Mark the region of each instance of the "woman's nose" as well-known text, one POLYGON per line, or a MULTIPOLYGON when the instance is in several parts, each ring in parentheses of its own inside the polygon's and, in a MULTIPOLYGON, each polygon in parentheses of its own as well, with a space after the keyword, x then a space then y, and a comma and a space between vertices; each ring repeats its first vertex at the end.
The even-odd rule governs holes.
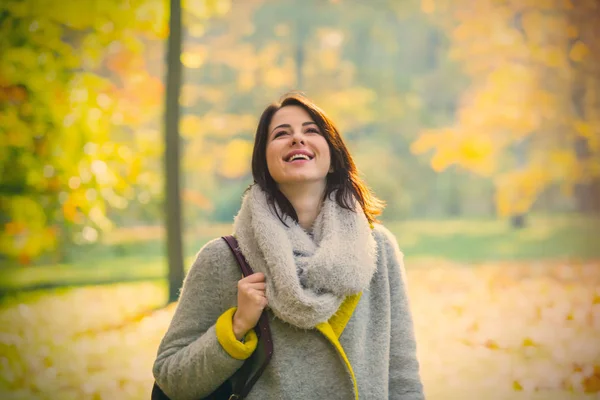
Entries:
POLYGON ((305 144, 304 140, 304 136, 302 132, 295 131, 293 134, 292 139, 292 145, 301 144, 305 144))

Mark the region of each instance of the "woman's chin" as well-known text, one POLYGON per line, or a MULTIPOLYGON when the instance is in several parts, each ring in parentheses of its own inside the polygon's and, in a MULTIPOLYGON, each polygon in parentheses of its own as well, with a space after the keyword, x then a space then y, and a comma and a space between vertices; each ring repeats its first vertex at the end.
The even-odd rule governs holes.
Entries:
POLYGON ((280 181, 278 181, 279 186, 280 185, 299 184, 297 185, 316 183, 314 184, 321 183, 326 183, 326 177, 313 174, 290 174, 280 181))

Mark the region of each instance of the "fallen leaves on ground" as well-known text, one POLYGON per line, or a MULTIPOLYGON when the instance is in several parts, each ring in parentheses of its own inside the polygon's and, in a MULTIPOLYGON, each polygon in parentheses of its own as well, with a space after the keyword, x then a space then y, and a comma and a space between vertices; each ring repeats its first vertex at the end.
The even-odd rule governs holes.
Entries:
POLYGON ((600 398, 600 262, 574 263, 540 263, 498 263, 475 266, 443 265, 411 269, 408 273, 409 294, 413 311, 423 378, 430 399, 573 399, 600 398))
MULTIPOLYGON (((423 379, 429 399, 561 399, 594 399, 600 397, 600 262, 574 263, 490 263, 478 265, 458 265, 441 262, 430 262, 424 265, 410 266, 407 274, 423 379)), ((29 302, 9 303, 0 310, 0 398, 8 400, 24 399, 148 399, 153 380, 151 370, 157 347, 170 321, 175 305, 153 311, 166 300, 164 284, 140 283, 74 289, 63 294, 37 297, 29 302)))

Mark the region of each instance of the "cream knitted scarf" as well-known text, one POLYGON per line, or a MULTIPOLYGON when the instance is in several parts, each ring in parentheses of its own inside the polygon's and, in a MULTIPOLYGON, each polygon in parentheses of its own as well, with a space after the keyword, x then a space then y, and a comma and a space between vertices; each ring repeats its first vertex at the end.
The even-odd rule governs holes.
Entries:
POLYGON ((320 213, 313 224, 312 237, 288 216, 284 219, 289 228, 281 222, 267 202, 266 193, 255 183, 244 197, 241 208, 234 221, 234 232, 238 240, 240 248, 253 270, 265 274, 267 283, 266 294, 270 308, 278 318, 299 328, 309 329, 327 320, 336 312, 346 296, 357 293, 367 288, 376 269, 377 247, 367 219, 360 205, 356 203, 356 213, 339 206, 334 199, 334 192, 323 203, 320 213))

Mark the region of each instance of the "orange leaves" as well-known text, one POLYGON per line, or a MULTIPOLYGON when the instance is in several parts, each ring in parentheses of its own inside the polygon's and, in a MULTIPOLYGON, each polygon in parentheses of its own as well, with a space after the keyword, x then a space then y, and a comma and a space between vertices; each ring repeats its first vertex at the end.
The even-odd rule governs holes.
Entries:
POLYGON ((25 232, 27 227, 25 223, 21 222, 9 222, 4 224, 4 232, 8 235, 14 236, 25 232))
MULTIPOLYGON (((592 399, 600 393, 600 350, 596 344, 600 329, 600 309, 593 299, 600 294, 600 265, 598 261, 583 263, 546 262, 510 262, 460 266, 438 260, 407 269, 408 288, 414 319, 418 354, 427 398, 433 400, 460 399, 513 400, 538 399, 592 399), (570 314, 582 316, 568 320, 570 314)), ((151 371, 157 348, 176 309, 176 303, 152 312, 167 300, 164 284, 138 283, 80 288, 18 301, 0 308, 0 352, 6 361, 1 365, 0 384, 12 392, 20 391, 28 399, 41 391, 51 398, 122 398, 126 389, 136 398, 148 398, 153 378, 151 371), (49 369, 63 377, 63 384, 58 386, 49 369), (134 359, 134 367, 118 368, 134 359)), ((162 232, 145 232, 146 228, 127 231, 126 238, 150 234, 154 238, 161 237, 162 232)), ((62 272, 59 267, 53 273, 62 272)))
POLYGON ((140 124, 156 117, 155 108, 162 106, 162 102, 164 90, 164 86, 162 82, 159 78, 152 76, 145 71, 141 70, 128 76, 122 89, 118 90, 116 94, 118 101, 118 109, 122 116, 122 123, 134 125, 140 124))
POLYGON ((183 189, 182 193, 182 197, 183 201, 192 204, 200 209, 205 210, 211 211, 213 209, 213 205, 211 201, 205 196, 200 192, 189 189, 183 189))
POLYGON ((596 344, 600 329, 600 308, 593 303, 593 298, 600 294, 600 263, 594 261, 585 263, 535 262, 487 263, 479 266, 457 267, 441 262, 434 266, 425 264, 408 271, 409 289, 415 324, 419 355, 427 397, 433 399, 462 398, 469 392, 473 398, 490 399, 531 399, 534 392, 543 391, 542 398, 587 398, 584 394, 599 394, 600 352, 596 344), (459 315, 453 311, 458 305, 463 310, 459 315))
POLYGON ((25 101, 28 96, 27 92, 24 87, 17 85, 3 86, 5 85, 0 84, 0 104, 7 102, 14 103, 21 103, 25 101))
POLYGON ((79 224, 83 222, 83 214, 82 212, 88 203, 87 199, 85 197, 85 193, 80 190, 70 192, 62 206, 63 214, 66 220, 73 223, 79 224))
POLYGON ((24 265, 28 264, 32 259, 44 251, 50 249, 56 245, 57 239, 57 232, 55 228, 47 225, 46 217, 42 205, 30 198, 18 196, 3 199, 4 212, 11 216, 11 222, 5 223, 0 231, 0 254, 13 258, 24 265))
POLYGON ((106 64, 109 69, 114 72, 120 75, 126 75, 132 71, 137 71, 141 70, 145 67, 143 58, 137 54, 133 52, 127 50, 123 48, 107 56, 106 64))
POLYGON ((600 366, 595 366, 593 374, 584 378, 582 384, 584 392, 589 394, 596 393, 600 393, 600 366))

